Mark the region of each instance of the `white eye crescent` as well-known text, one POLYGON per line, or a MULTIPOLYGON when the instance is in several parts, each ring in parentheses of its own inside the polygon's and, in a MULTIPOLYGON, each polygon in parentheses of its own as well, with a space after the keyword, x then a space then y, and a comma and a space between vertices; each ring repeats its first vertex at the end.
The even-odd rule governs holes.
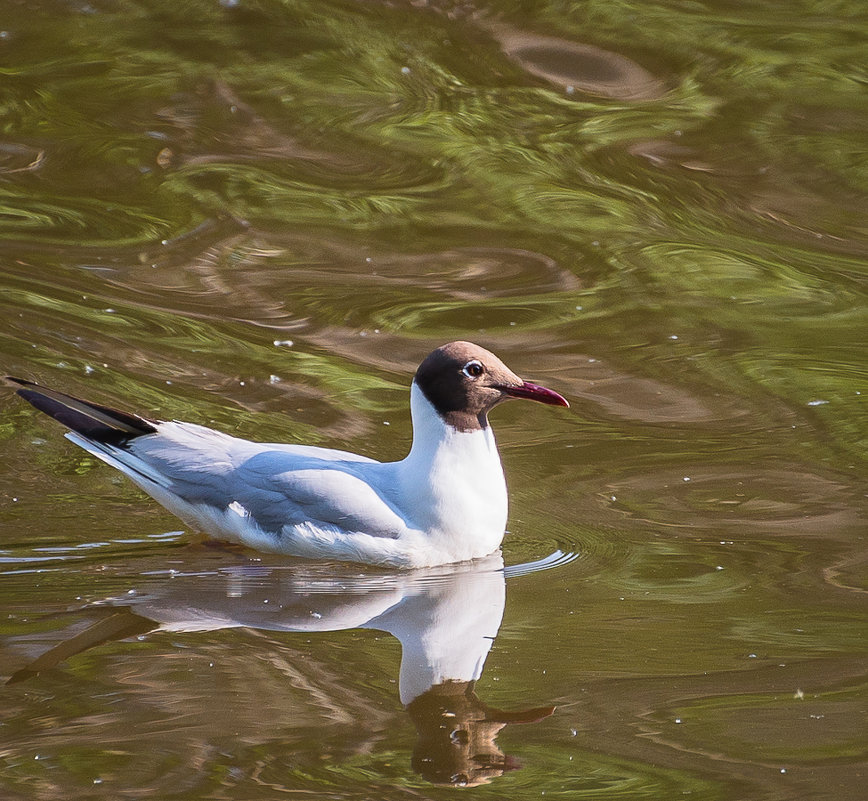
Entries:
POLYGON ((482 375, 485 371, 482 363, 477 360, 470 360, 462 369, 462 373, 466 376, 472 379, 475 379, 482 375))

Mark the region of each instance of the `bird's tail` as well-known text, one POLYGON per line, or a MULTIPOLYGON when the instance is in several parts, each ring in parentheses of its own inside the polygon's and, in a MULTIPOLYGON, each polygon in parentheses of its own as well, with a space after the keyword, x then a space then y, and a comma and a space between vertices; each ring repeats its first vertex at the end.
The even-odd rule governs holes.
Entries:
POLYGON ((155 433, 157 429, 152 422, 138 416, 79 399, 23 379, 7 377, 7 380, 19 385, 18 394, 39 410, 45 413, 84 438, 95 443, 120 447, 139 436, 155 433))

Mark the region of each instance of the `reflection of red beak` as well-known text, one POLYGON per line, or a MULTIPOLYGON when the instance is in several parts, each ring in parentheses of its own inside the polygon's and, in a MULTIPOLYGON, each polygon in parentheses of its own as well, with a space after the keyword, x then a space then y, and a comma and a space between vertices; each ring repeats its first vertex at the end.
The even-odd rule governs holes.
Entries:
POLYGON ((521 386, 503 386, 497 387, 507 395, 511 397, 527 399, 537 401, 545 404, 565 407, 569 407, 568 401, 557 392, 533 383, 525 381, 521 386))
POLYGON ((536 723, 552 715, 557 710, 555 706, 542 707, 510 712, 505 711, 486 706, 484 707, 485 713, 485 720, 493 722, 498 722, 506 724, 521 723, 536 723))

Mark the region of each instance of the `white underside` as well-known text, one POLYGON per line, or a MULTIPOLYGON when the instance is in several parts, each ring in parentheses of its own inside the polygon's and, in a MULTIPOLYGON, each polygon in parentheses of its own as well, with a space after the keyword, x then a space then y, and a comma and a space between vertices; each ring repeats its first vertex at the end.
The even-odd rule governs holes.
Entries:
POLYGON ((502 542, 507 516, 506 486, 491 427, 472 432, 460 432, 446 425, 414 383, 411 392, 414 438, 410 454, 399 462, 381 463, 340 451, 313 447, 251 443, 191 424, 160 423, 156 434, 139 437, 124 449, 97 443, 71 432, 68 439, 120 470, 162 505, 189 524, 215 538, 240 543, 262 551, 415 568, 474 559, 493 553, 502 542))

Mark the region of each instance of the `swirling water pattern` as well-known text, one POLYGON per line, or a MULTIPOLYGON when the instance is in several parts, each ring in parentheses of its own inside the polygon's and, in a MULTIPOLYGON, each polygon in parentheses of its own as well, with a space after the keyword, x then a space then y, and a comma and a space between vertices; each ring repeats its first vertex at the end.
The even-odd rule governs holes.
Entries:
MULTIPOLYGON (((225 625, 107 638, 2 691, 0 790, 6 798, 267 798, 304 793, 338 799, 453 797, 436 783, 473 784, 480 798, 661 798, 855 798, 863 791, 865 618, 866 216, 864 9, 857 1, 725 4, 378 2, 82 0, 7 4, 0 25, 0 347, 5 371, 153 416, 201 422, 242 436, 320 443, 393 460, 408 446, 407 384, 420 358, 434 345, 460 336, 492 348, 517 370, 568 395, 574 411, 559 416, 508 404, 493 415, 512 493, 503 619, 476 685, 431 702, 473 721, 442 745, 425 723, 429 709, 399 702, 399 640, 372 628, 283 632, 224 620, 225 625)), ((286 565, 273 558, 209 548, 118 477, 63 441, 57 428, 6 393, 0 425, 2 672, 8 676, 104 620, 106 600, 183 594, 191 607, 216 594, 311 605, 326 591, 354 603, 391 585, 364 568, 286 565)), ((406 594, 446 603, 438 575, 406 594)))

